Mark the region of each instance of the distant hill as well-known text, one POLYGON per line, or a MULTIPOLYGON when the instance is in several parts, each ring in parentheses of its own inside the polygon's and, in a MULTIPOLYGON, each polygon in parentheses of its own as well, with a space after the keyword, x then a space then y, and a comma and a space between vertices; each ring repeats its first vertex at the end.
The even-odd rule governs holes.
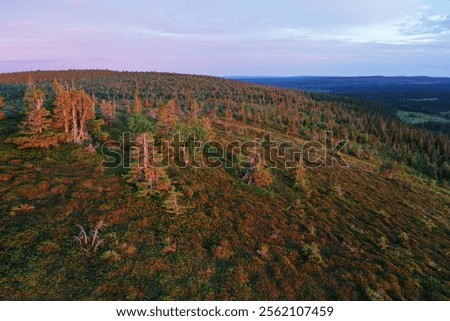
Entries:
POLYGON ((375 93, 379 91, 398 92, 407 92, 419 98, 424 98, 417 96, 421 93, 410 92, 412 88, 419 88, 433 90, 441 90, 446 87, 450 86, 450 78, 437 78, 420 76, 416 77, 384 77, 380 76, 362 77, 326 77, 304 76, 299 76, 295 77, 235 77, 230 79, 238 80, 243 82, 276 86, 285 88, 306 90, 313 91, 328 91, 334 93, 366 93, 370 92, 375 93))

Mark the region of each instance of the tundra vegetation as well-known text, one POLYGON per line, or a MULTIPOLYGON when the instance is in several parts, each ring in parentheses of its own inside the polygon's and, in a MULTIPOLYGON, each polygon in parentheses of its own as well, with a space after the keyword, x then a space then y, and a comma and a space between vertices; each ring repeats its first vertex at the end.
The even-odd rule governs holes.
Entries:
MULTIPOLYGON (((389 110, 372 103, 241 83, 212 77, 154 73, 140 73, 85 70, 0 74, 0 276, 0 298, 6 300, 408 300, 450 300, 449 271, 449 211, 450 149, 448 136, 403 124, 389 110), (264 148, 255 148, 252 157, 225 147, 221 160, 224 164, 234 156, 238 160, 229 166, 179 166, 174 160, 175 156, 188 165, 197 162, 191 156, 197 142, 233 146, 234 141, 261 141, 269 131, 276 142, 292 142, 298 147, 309 141, 323 141, 326 132, 333 132, 334 141, 347 140, 340 153, 348 166, 291 167, 271 166, 269 161, 259 157, 264 148), (179 155, 173 154, 173 146, 163 143, 176 135, 185 142, 179 155), (111 167, 101 165, 112 155, 120 155, 111 167), (169 166, 156 166, 166 157, 169 166)), ((275 160, 282 160, 287 155, 277 154, 275 160)))

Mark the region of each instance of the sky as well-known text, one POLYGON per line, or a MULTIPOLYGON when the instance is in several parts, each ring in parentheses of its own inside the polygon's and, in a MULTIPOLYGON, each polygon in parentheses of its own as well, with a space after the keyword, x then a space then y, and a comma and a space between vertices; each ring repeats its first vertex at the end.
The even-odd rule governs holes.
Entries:
POLYGON ((106 0, 0 0, 0 72, 73 69, 98 69, 171 72, 223 76, 293 76, 306 75, 329 76, 361 76, 366 75, 407 76, 421 75, 450 77, 450 0, 261 0, 255 1, 233 0, 130 0, 126 1, 106 0))

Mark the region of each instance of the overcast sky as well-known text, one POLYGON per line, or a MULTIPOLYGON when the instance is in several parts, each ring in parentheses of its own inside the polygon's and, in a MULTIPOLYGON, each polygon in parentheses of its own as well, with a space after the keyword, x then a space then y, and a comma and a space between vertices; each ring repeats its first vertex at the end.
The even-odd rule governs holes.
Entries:
POLYGON ((0 72, 31 70, 91 68, 119 70, 160 71, 227 76, 234 75, 339 75, 343 76, 362 75, 413 75, 450 76, 450 0, 260 0, 256 1, 236 0, 130 0, 126 1, 106 0, 0 0, 0 72))

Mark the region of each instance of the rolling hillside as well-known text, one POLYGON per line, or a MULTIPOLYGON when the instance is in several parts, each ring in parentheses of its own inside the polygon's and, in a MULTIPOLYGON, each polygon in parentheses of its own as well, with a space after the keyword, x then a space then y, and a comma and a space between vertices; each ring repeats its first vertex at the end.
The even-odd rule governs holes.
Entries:
MULTIPOLYGON (((6 98, 0 128, 0 297, 5 300, 450 300, 450 247, 449 136, 403 125, 390 111, 375 103, 241 83, 212 77, 174 74, 74 70, 0 74, 0 96, 6 98), (314 161, 287 167, 283 163, 294 153, 307 157, 299 148, 312 140, 326 145, 326 132, 333 132, 332 145, 342 140, 349 140, 339 154, 348 166, 315 166, 314 161), (226 147, 221 155, 214 155, 222 166, 195 166, 195 159, 183 157, 184 168, 173 161, 176 157, 174 150, 159 143, 172 139, 176 133, 187 142, 185 153, 194 151, 196 140, 226 147), (233 153, 233 142, 263 142, 268 132, 276 143, 291 142, 294 147, 274 156, 277 167, 265 159, 253 166, 254 158, 266 148, 259 146, 253 154, 233 153), (170 165, 161 169, 137 167, 134 150, 144 151, 143 138, 156 143, 154 154, 168 155, 170 165), (85 132, 73 137, 75 112, 80 113, 80 124, 86 124, 85 132), (121 160, 131 159, 130 167, 118 166, 118 154, 121 160), (124 131, 131 134, 131 141, 122 141, 124 131), (114 167, 104 165, 115 154, 114 167), (70 120, 64 133, 64 120, 70 120), (30 120, 42 120, 38 126, 30 120), (74 114, 63 113, 71 108, 74 114)), ((332 151, 319 149, 316 158, 338 156, 332 151)), ((198 151, 201 161, 207 158, 209 150, 198 151)))

